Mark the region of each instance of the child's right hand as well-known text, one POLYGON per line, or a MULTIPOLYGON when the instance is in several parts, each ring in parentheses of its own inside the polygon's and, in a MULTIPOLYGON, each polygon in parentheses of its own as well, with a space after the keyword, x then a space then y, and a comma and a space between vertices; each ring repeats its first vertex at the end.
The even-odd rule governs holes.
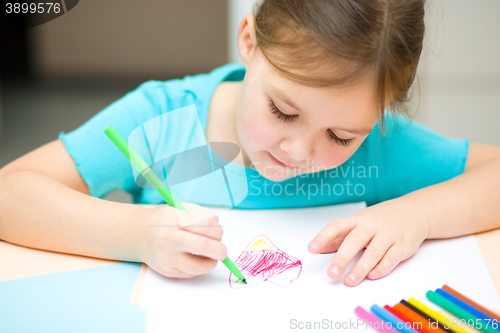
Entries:
POLYGON ((178 278, 188 278, 207 273, 214 269, 218 260, 224 260, 227 255, 227 248, 220 242, 223 232, 218 222, 218 216, 210 210, 195 204, 187 203, 182 203, 187 212, 165 205, 148 210, 148 217, 144 222, 143 231, 138 250, 140 259, 151 268, 164 276, 178 278), (184 228, 179 222, 179 217, 181 217, 184 228))

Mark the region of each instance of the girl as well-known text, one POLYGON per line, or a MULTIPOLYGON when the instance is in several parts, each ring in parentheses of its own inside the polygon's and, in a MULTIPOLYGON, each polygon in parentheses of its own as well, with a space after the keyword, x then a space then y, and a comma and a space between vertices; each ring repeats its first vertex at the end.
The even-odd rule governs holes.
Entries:
MULTIPOLYGON (((179 225, 176 210, 166 204, 151 210, 137 205, 111 202, 99 199, 111 191, 121 189, 132 194, 135 203, 163 203, 153 189, 143 189, 137 185, 129 163, 103 133, 105 127, 112 125, 125 137, 148 120, 184 106, 195 104, 207 142, 231 142, 240 146, 245 159, 239 170, 248 176, 249 195, 237 206, 243 208, 305 207, 365 200, 369 207, 348 218, 333 221, 310 241, 309 251, 313 253, 337 252, 326 272, 333 279, 340 279, 349 263, 360 250, 367 249, 343 282, 353 287, 366 278, 377 279, 387 275, 402 261, 413 255, 424 239, 460 236, 495 228, 500 225, 500 147, 443 137, 399 114, 415 76, 424 34, 424 0, 312 0, 308 1, 264 0, 254 13, 244 17, 238 32, 238 47, 243 64, 227 64, 208 73, 164 82, 148 81, 105 109, 79 128, 5 166, 0 173, 0 238, 10 242, 42 249, 113 259, 144 262, 164 276, 184 278, 207 273, 227 254, 221 242, 222 230, 214 213, 196 204, 218 204, 220 199, 208 192, 192 194, 186 219, 195 221, 202 219, 207 228, 179 225), (159 224, 170 224, 171 228, 149 228, 159 224)), ((187 146, 194 129, 182 119, 173 125, 177 131, 160 133, 162 142, 175 142, 181 152, 187 146)))

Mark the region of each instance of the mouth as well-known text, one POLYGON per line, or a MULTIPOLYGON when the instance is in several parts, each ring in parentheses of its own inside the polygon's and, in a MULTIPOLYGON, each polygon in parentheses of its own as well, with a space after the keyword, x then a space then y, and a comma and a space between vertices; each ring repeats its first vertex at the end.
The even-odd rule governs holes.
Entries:
POLYGON ((299 167, 297 166, 289 165, 284 163, 277 159, 269 152, 269 154, 271 158, 275 163, 276 164, 282 167, 289 169, 295 169, 299 167))

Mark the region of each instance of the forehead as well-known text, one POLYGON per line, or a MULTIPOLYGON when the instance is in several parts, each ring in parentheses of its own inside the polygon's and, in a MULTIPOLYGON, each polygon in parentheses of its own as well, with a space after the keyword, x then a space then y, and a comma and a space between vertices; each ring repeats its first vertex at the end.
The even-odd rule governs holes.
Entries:
POLYGON ((271 70, 264 81, 264 88, 271 98, 288 110, 300 112, 310 120, 319 124, 331 125, 339 123, 341 121, 343 125, 351 128, 363 126, 373 126, 379 118, 378 103, 378 99, 376 93, 376 79, 372 76, 368 76, 353 83, 346 85, 315 87, 304 85, 291 80, 275 70, 271 70))

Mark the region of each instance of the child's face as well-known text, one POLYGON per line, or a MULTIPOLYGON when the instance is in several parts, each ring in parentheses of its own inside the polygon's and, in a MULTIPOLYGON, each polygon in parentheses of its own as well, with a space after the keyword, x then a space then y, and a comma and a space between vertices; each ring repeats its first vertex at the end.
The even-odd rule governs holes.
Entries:
POLYGON ((375 92, 375 84, 372 79, 360 82, 350 87, 308 87, 286 79, 275 71, 259 51, 253 53, 250 61, 245 62, 246 74, 240 92, 237 110, 237 131, 240 144, 256 170, 265 178, 275 181, 282 181, 300 174, 315 172, 336 167, 345 162, 358 148, 378 121, 379 116, 375 92))

